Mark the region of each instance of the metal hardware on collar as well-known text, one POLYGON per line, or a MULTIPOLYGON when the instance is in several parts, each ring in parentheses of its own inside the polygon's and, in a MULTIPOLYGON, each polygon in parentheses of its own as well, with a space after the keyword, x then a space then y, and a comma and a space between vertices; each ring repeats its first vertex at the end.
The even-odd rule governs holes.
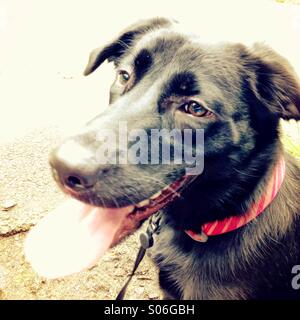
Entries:
POLYGON ((161 217, 159 213, 157 213, 150 218, 148 226, 146 232, 142 232, 140 235, 140 242, 141 246, 145 249, 147 249, 153 246, 153 234, 157 231, 161 217))
POLYGON ((202 242, 203 243, 207 242, 208 238, 208 237, 202 230, 201 233, 196 233, 191 230, 185 230, 186 234, 188 235, 194 240, 198 242, 202 242))
POLYGON ((153 234, 158 230, 160 221, 161 219, 161 213, 159 212, 150 217, 148 226, 146 232, 142 232, 140 235, 140 243, 141 245, 138 252, 134 265, 133 269, 127 280, 125 284, 120 291, 116 298, 116 300, 123 300, 126 293, 127 288, 132 278, 140 263, 144 257, 145 253, 148 248, 152 247, 154 243, 153 238, 153 234))
POLYGON ((152 247, 153 243, 153 239, 152 235, 147 234, 149 233, 144 233, 144 232, 140 234, 140 243, 141 245, 145 250, 151 247, 152 247))

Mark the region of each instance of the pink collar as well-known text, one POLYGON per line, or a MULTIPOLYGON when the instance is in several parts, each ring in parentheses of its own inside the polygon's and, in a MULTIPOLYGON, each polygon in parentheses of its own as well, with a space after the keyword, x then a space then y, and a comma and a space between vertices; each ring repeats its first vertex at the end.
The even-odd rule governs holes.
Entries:
POLYGON ((200 242, 206 242, 209 236, 220 235, 237 229, 245 225, 249 222, 256 218, 259 214, 263 212, 276 196, 279 190, 284 179, 285 173, 285 162, 283 157, 281 157, 274 169, 273 175, 268 184, 266 192, 262 194, 261 198, 258 202, 253 204, 246 213, 241 216, 234 216, 212 222, 205 223, 202 227, 202 233, 197 233, 191 230, 184 230, 193 240, 200 242))

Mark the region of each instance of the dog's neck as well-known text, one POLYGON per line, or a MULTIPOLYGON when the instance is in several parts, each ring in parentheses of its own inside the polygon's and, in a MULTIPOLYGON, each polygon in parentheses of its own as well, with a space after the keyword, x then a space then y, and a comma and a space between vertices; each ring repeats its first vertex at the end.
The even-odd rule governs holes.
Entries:
POLYGON ((243 161, 243 167, 234 165, 231 161, 220 163, 214 162, 208 162, 203 175, 196 180, 193 186, 187 189, 187 192, 183 196, 168 207, 166 212, 167 218, 175 229, 200 231, 203 225, 207 223, 225 219, 234 216, 242 216, 246 213, 254 203, 258 203, 265 192, 273 176, 279 160, 283 157, 280 142, 275 149, 274 146, 262 154, 258 154, 247 162, 243 161), (213 163, 213 167, 209 164, 213 163), (212 172, 215 172, 214 176, 212 172))
POLYGON ((274 199, 279 191, 285 176, 285 161, 282 155, 278 160, 273 170, 273 172, 266 185, 266 188, 258 200, 251 204, 247 211, 243 214, 239 216, 232 216, 224 219, 206 223, 200 227, 198 231, 188 230, 184 231, 194 240, 200 242, 206 242, 209 236, 214 236, 223 234, 237 229, 245 225, 254 219, 264 211, 270 204, 274 199))

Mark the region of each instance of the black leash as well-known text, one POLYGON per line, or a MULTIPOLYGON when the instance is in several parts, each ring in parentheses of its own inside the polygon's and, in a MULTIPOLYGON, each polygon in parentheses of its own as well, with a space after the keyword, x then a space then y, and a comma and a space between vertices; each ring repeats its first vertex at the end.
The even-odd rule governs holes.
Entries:
POLYGON ((123 300, 126 293, 127 288, 138 267, 140 263, 144 257, 147 249, 153 246, 153 234, 157 231, 161 217, 160 213, 159 212, 154 215, 150 217, 149 224, 146 231, 140 234, 140 242, 141 246, 140 247, 134 264, 133 269, 126 282, 120 291, 116 298, 116 300, 123 300))
POLYGON ((128 280, 126 282, 123 287, 120 291, 116 298, 116 300, 123 300, 128 286, 134 274, 140 263, 144 257, 146 250, 146 249, 141 246, 139 249, 134 265, 132 272, 129 276, 128 280))

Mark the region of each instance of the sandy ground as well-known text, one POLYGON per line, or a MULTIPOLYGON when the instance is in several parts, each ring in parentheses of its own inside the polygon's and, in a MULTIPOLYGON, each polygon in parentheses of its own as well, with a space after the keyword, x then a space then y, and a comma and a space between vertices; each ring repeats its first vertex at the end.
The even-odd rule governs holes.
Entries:
MULTIPOLYGON (((298 40, 300 33, 300 6, 276 4, 270 1, 249 1, 238 5, 241 1, 218 2, 209 6, 206 1, 189 1, 197 10, 190 11, 184 5, 166 1, 165 6, 156 0, 144 6, 138 1, 120 2, 117 13, 113 4, 106 4, 104 9, 97 1, 74 2, 68 1, 43 1, 29 0, 25 2, 0 0, 0 111, 0 273, 0 299, 114 299, 131 269, 138 246, 138 234, 134 235, 112 250, 93 269, 59 280, 47 280, 37 277, 23 257, 23 242, 27 230, 49 211, 57 206, 64 198, 51 178, 47 162, 48 154, 51 148, 101 110, 107 103, 109 85, 113 77, 112 67, 105 64, 98 73, 87 78, 80 76, 89 51, 112 37, 122 27, 142 17, 159 15, 170 16, 186 23, 189 29, 203 32, 203 39, 240 41, 249 44, 257 40, 266 41, 289 59, 300 74, 300 45, 298 40), (227 10, 232 22, 228 23, 227 15, 221 14, 227 10), (10 202, 14 206, 8 210, 3 209, 10 202), (217 25, 212 21, 212 17, 218 21, 217 25), (199 11, 202 17, 199 22, 199 11)), ((147 257, 142 263, 128 290, 127 298, 138 299, 159 299, 161 295, 157 285, 156 271, 147 257)), ((297 144, 300 140, 299 125, 285 125, 286 132, 294 138, 297 144)))

